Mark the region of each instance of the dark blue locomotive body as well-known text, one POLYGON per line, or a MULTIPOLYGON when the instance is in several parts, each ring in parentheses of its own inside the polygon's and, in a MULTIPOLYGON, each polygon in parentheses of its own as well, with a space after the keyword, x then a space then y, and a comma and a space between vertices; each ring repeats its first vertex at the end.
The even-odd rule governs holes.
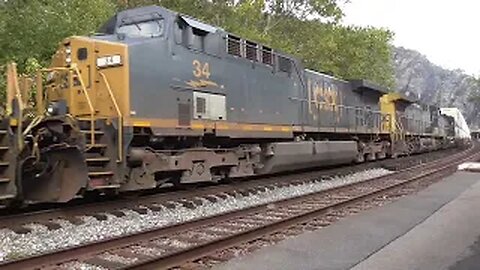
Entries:
MULTIPOLYGON (((240 135, 258 137, 292 137, 294 131, 323 128, 329 131, 333 128, 339 131, 364 133, 376 128, 380 132, 381 115, 378 100, 385 91, 379 87, 368 85, 361 81, 348 82, 313 71, 303 69, 299 60, 274 50, 266 46, 230 34, 220 29, 159 7, 147 7, 121 12, 101 29, 109 36, 95 38, 128 44, 129 56, 131 110, 136 118, 149 119, 179 120, 189 127, 192 120, 212 120, 240 124, 247 123, 285 126, 284 131, 274 128, 240 135), (152 29, 159 31, 152 34, 152 29), (152 27, 147 24, 157 25, 152 27)), ((234 132, 224 132, 224 135, 235 136, 234 132)))
MULTIPOLYGON (((339 158, 338 162, 371 160, 423 150, 426 143, 432 149, 440 148, 446 135, 445 128, 439 125, 438 116, 432 121, 437 108, 419 105, 404 96, 390 93, 383 88, 363 80, 346 81, 321 73, 303 68, 300 60, 259 43, 236 36, 221 29, 160 7, 151 6, 120 12, 101 29, 107 35, 94 38, 128 45, 129 91, 130 109, 127 122, 134 127, 144 127, 156 138, 150 146, 158 149, 171 148, 194 147, 199 139, 205 147, 237 147, 246 142, 250 152, 258 148, 263 153, 272 146, 281 152, 294 147, 299 150, 302 141, 308 146, 297 155, 311 156, 315 143, 328 145, 331 149, 340 148, 346 145, 347 158, 339 158), (190 138, 179 144, 175 142, 179 136, 190 138)), ((256 172, 268 173, 266 164, 257 164, 245 174, 256 172)), ((261 154, 258 158, 263 162, 268 159, 261 154)), ((134 131, 132 142, 139 136, 134 131)), ((208 164, 209 168, 221 165, 208 164)), ((312 159, 322 165, 322 160, 312 159)), ((324 152, 329 155, 335 150, 324 152)))

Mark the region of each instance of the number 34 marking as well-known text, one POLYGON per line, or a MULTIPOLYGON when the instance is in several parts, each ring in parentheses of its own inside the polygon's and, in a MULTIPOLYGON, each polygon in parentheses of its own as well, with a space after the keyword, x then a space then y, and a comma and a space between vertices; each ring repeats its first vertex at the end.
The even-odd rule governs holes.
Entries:
POLYGON ((202 63, 201 62, 197 60, 193 60, 193 64, 192 62, 194 68, 193 71, 193 75, 198 78, 204 77, 208 80, 210 76, 209 63, 207 63, 207 62, 202 65, 202 63))

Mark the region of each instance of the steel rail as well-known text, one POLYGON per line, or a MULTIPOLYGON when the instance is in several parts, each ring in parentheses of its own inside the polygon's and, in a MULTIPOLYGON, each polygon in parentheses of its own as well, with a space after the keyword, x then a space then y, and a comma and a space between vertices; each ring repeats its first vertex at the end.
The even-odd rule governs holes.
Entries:
MULTIPOLYGON (((365 186, 373 182, 386 181, 393 178, 406 179, 388 185, 380 189, 361 194, 352 198, 322 207, 306 213, 276 222, 234 235, 184 250, 166 255, 160 258, 155 258, 130 265, 126 268, 136 267, 140 269, 155 266, 169 267, 177 265, 182 262, 200 257, 219 249, 223 249, 248 239, 258 238, 259 236, 311 218, 334 209, 369 198, 427 177, 442 173, 467 160, 480 157, 478 152, 471 153, 474 149, 473 145, 472 148, 446 158, 412 167, 392 174, 342 186, 336 187, 307 195, 275 202, 275 206, 294 204, 310 198, 322 196, 349 188, 365 186), (423 173, 411 175, 419 170, 423 168, 423 173)), ((204 218, 188 222, 110 239, 105 239, 100 241, 62 250, 58 250, 53 253, 44 254, 15 261, 8 261, 0 265, 1 269, 13 269, 46 266, 64 262, 105 251, 125 246, 166 235, 170 235, 180 231, 185 231, 242 216, 259 211, 267 209, 271 203, 222 214, 208 218, 204 218)))
POLYGON ((396 162, 401 163, 408 163, 415 158, 425 156, 419 155, 400 158, 396 160, 387 159, 369 163, 364 163, 351 166, 346 166, 296 173, 292 173, 281 175, 273 175, 254 178, 247 181, 239 180, 233 182, 226 185, 209 185, 194 189, 176 190, 165 189, 164 192, 140 196, 137 200, 133 200, 126 198, 89 203, 82 203, 47 209, 38 210, 15 214, 0 216, 0 228, 8 228, 20 231, 24 231, 22 225, 30 223, 43 223, 50 220, 63 219, 68 220, 80 216, 95 213, 109 212, 127 208, 134 208, 139 205, 148 206, 154 204, 159 204, 191 198, 213 195, 220 193, 226 193, 234 191, 241 193, 247 190, 264 187, 265 188, 272 186, 280 187, 294 183, 307 183, 323 176, 340 175, 345 175, 371 168, 375 168, 383 164, 392 165, 396 162))

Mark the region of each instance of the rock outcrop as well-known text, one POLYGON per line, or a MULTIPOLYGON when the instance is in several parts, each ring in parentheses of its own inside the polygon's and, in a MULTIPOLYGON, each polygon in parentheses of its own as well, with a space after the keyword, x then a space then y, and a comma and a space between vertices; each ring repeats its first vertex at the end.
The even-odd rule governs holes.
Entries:
POLYGON ((480 85, 474 76, 468 75, 463 71, 458 69, 452 70, 445 69, 432 63, 423 55, 416 51, 400 47, 394 49, 393 61, 395 68, 397 89, 402 92, 407 96, 416 98, 424 103, 440 105, 442 107, 456 107, 460 109, 468 123, 473 128, 480 126, 480 85))

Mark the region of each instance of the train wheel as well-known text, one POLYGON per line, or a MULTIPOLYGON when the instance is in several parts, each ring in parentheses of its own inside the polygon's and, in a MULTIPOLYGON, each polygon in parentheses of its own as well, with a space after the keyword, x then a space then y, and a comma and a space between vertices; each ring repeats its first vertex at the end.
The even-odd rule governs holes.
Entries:
POLYGON ((355 163, 361 163, 365 162, 365 157, 363 153, 361 152, 362 153, 358 153, 355 159, 355 163))

